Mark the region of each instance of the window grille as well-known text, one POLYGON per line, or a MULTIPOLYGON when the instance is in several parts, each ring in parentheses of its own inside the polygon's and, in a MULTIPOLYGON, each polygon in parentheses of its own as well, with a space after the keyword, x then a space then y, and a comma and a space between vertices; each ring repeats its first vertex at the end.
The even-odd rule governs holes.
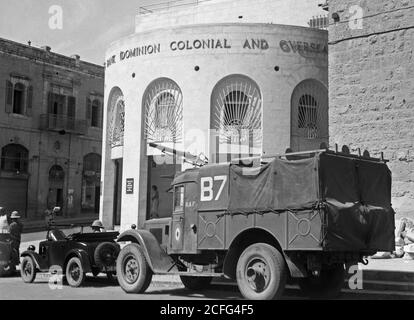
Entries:
POLYGON ((239 155, 251 155, 261 153, 262 143, 262 100, 260 90, 254 81, 244 76, 235 75, 227 78, 218 83, 212 94, 211 127, 214 136, 213 139, 218 139, 218 145, 216 145, 216 154, 230 153, 239 155))
POLYGON ((328 142, 328 92, 326 87, 318 81, 309 79, 302 82, 296 87, 292 95, 291 116, 292 117, 291 124, 291 143, 294 151, 304 151, 305 146, 312 146, 316 148, 323 142, 328 142))
POLYGON ((122 92, 119 88, 115 88, 111 94, 109 101, 109 118, 110 120, 108 128, 109 138, 109 142, 112 148, 116 147, 123 146, 124 142, 124 137, 125 115, 125 108, 124 97, 122 92))
POLYGON ((152 83, 147 89, 143 100, 143 104, 145 112, 145 140, 153 142, 165 142, 180 143, 182 139, 183 103, 183 96, 181 90, 176 83, 168 79, 159 79, 152 83))

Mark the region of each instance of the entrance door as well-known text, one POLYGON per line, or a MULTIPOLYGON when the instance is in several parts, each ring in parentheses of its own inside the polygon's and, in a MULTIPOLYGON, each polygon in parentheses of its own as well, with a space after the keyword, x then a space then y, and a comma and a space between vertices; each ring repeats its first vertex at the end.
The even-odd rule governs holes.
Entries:
POLYGON ((16 179, 0 178, 0 205, 4 208, 7 213, 17 210, 23 217, 26 216, 27 202, 27 180, 21 179, 16 179))
POLYGON ((121 159, 117 159, 119 160, 115 160, 115 179, 114 198, 114 202, 113 217, 114 225, 120 225, 121 221, 121 214, 122 192, 122 184, 123 164, 123 160, 121 159))

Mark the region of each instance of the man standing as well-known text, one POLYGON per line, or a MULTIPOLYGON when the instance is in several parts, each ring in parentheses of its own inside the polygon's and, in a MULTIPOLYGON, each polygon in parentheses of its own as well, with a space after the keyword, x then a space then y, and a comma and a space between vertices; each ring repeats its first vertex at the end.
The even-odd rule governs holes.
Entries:
POLYGON ((3 207, 0 207, 0 234, 8 234, 9 232, 9 226, 7 217, 6 212, 5 212, 3 207))
POLYGON ((159 196, 158 187, 154 185, 152 187, 151 204, 151 208, 150 215, 151 219, 154 219, 159 218, 158 210, 159 206, 159 196))
POLYGON ((21 239, 21 234, 23 230, 23 225, 21 224, 19 219, 21 218, 18 212, 14 211, 11 215, 11 221, 12 221, 9 227, 10 231, 11 241, 11 245, 15 255, 15 260, 16 265, 19 264, 19 259, 20 255, 19 251, 21 239))

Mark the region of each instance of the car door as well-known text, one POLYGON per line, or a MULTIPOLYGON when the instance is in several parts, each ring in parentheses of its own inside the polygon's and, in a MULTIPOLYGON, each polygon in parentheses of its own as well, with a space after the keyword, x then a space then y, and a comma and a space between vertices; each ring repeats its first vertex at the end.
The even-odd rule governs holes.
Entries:
POLYGON ((52 266, 59 266, 63 267, 66 253, 67 251, 68 240, 60 240, 58 241, 52 241, 48 243, 48 253, 49 265, 52 266))

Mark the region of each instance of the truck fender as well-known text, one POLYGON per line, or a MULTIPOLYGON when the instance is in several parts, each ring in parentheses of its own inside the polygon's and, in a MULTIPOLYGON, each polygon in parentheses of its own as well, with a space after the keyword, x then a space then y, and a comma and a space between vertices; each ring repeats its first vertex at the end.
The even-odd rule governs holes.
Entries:
POLYGON ((154 273, 166 273, 174 271, 178 271, 174 261, 161 247, 159 243, 153 234, 147 230, 127 230, 118 237, 117 242, 127 242, 127 241, 139 244, 142 249, 148 264, 151 269, 154 273))
POLYGON ((22 252, 20 256, 22 257, 26 257, 28 256, 32 258, 35 263, 36 268, 40 271, 43 272, 48 272, 49 268, 48 264, 47 263, 44 258, 34 251, 29 250, 25 250, 27 251, 22 252))
POLYGON ((92 272, 92 270, 90 260, 88 253, 84 250, 80 249, 72 249, 66 254, 64 268, 63 272, 65 273, 66 271, 66 266, 69 261, 72 257, 78 257, 81 261, 84 272, 89 273, 87 272, 92 272))

